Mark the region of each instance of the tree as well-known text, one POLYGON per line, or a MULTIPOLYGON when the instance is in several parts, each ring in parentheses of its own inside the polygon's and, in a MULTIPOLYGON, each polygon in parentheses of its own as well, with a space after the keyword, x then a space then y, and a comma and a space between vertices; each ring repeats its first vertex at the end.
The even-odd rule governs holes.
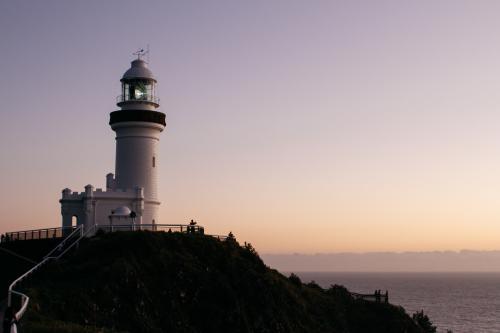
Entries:
POLYGON ((258 256, 258 254, 256 250, 251 244, 252 243, 249 243, 245 242, 244 244, 244 248, 249 252, 254 255, 258 256))
POLYGON ((413 314, 412 318, 417 325, 424 330, 425 333, 436 333, 437 331, 437 327, 433 325, 428 316, 424 314, 423 310, 421 310, 413 314))
POLYGON ((292 272, 288 278, 291 283, 298 287, 300 287, 302 286, 302 282, 300 278, 295 274, 293 273, 292 272))

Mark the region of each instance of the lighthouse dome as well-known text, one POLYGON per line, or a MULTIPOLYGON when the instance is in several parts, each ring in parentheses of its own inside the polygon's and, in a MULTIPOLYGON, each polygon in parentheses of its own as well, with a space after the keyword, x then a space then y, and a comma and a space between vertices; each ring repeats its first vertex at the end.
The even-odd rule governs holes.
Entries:
POLYGON ((153 74, 149 68, 147 67, 147 63, 142 59, 135 59, 131 64, 131 68, 128 69, 124 74, 121 80, 122 81, 126 80, 139 79, 144 79, 156 81, 153 74))

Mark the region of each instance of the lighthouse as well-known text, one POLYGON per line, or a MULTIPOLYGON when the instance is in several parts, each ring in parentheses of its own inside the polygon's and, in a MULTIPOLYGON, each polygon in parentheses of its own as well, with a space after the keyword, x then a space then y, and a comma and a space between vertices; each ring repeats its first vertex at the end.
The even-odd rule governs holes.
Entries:
POLYGON ((107 188, 115 189, 116 188, 123 189, 144 188, 144 212, 142 216, 142 223, 153 224, 158 220, 158 211, 160 203, 158 199, 158 146, 160 138, 160 133, 165 129, 165 114, 158 111, 159 100, 156 94, 156 80, 143 59, 139 58, 131 62, 131 68, 126 71, 121 79, 122 86, 121 93, 117 100, 117 104, 121 109, 110 114, 110 126, 116 133, 116 145, 115 178, 108 177, 107 188))
POLYGON ((120 109, 110 113, 109 125, 116 135, 115 172, 106 174, 106 190, 88 184, 83 192, 73 192, 66 187, 62 192, 61 205, 62 223, 63 227, 78 225, 84 225, 86 230, 96 224, 105 225, 117 220, 121 224, 136 224, 153 226, 158 223, 158 215, 160 203, 158 196, 158 174, 159 158, 158 149, 161 132, 166 128, 165 114, 159 111, 159 100, 156 87, 157 81, 140 52, 136 59, 132 61, 131 66, 121 77, 121 91, 117 99, 117 105, 120 109))

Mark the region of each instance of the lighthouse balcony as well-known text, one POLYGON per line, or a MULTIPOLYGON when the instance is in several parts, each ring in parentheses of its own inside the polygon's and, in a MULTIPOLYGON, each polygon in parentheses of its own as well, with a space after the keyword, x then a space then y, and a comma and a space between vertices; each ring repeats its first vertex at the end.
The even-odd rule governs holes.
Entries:
POLYGON ((133 102, 146 103, 154 105, 155 107, 159 107, 159 98, 151 94, 143 94, 137 95, 123 94, 118 96, 117 96, 116 100, 117 106, 121 107, 124 103, 133 102))

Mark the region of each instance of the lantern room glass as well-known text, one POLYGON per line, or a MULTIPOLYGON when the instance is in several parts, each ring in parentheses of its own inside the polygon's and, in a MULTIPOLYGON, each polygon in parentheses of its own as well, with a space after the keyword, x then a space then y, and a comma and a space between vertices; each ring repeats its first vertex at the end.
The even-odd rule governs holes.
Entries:
POLYGON ((142 101, 149 101, 154 102, 156 101, 155 94, 155 84, 153 81, 141 80, 133 80, 135 81, 122 82, 122 101, 135 101, 133 100, 142 101))

